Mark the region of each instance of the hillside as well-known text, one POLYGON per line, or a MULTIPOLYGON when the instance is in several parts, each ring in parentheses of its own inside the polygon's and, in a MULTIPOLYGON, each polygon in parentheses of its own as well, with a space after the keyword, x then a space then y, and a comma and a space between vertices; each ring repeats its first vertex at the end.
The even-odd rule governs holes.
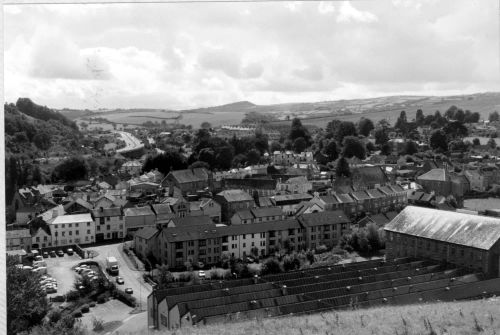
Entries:
POLYGON ((414 118, 417 109, 422 109, 426 115, 439 110, 443 113, 452 105, 474 112, 479 112, 483 119, 488 117, 489 113, 495 110, 500 110, 500 92, 491 92, 466 95, 450 96, 392 96, 363 99, 337 100, 305 103, 301 102, 266 105, 257 105, 247 101, 242 101, 219 106, 175 111, 176 110, 148 109, 116 109, 92 111, 81 111, 73 110, 61 111, 63 115, 67 115, 73 119, 89 115, 105 117, 110 121, 120 123, 141 123, 149 120, 154 121, 158 119, 173 120, 182 115, 181 123, 198 126, 202 118, 215 126, 241 122, 247 112, 254 112, 270 114, 279 119, 278 123, 289 123, 288 119, 295 117, 302 118, 304 124, 323 126, 332 119, 356 121, 363 116, 369 117, 375 122, 384 118, 394 123, 402 109, 406 111, 409 119, 414 118))
POLYGON ((37 105, 27 98, 20 98, 16 104, 8 104, 4 105, 5 138, 6 155, 13 154, 25 154, 29 156, 35 155, 39 157, 50 151, 61 153, 67 152, 77 148, 81 136, 75 123, 71 121, 59 113, 52 110, 46 107, 37 105))
MULTIPOLYGON (((362 335, 383 334, 423 334, 427 335, 450 334, 500 334, 500 298, 491 298, 486 300, 467 301, 401 306, 392 306, 350 311, 327 312, 320 314, 277 318, 194 327, 181 328, 174 331, 154 332, 154 334, 196 335, 215 334, 224 335, 251 334, 279 334, 296 335, 319 334, 339 335, 350 334, 362 335)), ((125 329, 119 328, 119 334, 135 334, 146 333, 148 330, 146 325, 142 330, 138 326, 131 328, 135 331, 130 333, 131 327, 125 329)))

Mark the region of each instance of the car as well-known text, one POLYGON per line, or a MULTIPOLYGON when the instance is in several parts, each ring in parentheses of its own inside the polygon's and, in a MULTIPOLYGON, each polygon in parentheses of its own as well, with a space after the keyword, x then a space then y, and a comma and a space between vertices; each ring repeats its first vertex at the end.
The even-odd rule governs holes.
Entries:
POLYGON ((47 252, 43 252, 43 258, 48 258, 49 257, 49 253, 47 252))
POLYGON ((39 261, 43 261, 43 257, 39 255, 37 256, 35 256, 34 259, 35 262, 39 261))
POLYGON ((59 250, 58 249, 57 254, 59 257, 63 257, 64 256, 64 252, 61 250, 59 250))
POLYGON ((133 289, 131 288, 126 288, 125 291, 125 293, 129 294, 133 294, 133 289))
POLYGON ((47 294, 56 293, 57 293, 57 288, 53 287, 49 287, 45 289, 45 291, 47 294))
POLYGON ((49 252, 50 257, 56 257, 57 256, 55 251, 53 250, 49 252))
POLYGON ((66 252, 68 255, 73 255, 74 252, 72 248, 68 248, 66 252))
POLYGON ((79 271, 80 269, 81 271, 81 267, 76 267, 75 266, 74 271, 78 273, 79 271))
POLYGON ((124 281, 122 277, 116 277, 116 283, 120 285, 124 284, 124 281))
POLYGON ((205 278, 206 275, 204 271, 203 270, 199 270, 201 271, 198 271, 198 274, 199 278, 205 278))

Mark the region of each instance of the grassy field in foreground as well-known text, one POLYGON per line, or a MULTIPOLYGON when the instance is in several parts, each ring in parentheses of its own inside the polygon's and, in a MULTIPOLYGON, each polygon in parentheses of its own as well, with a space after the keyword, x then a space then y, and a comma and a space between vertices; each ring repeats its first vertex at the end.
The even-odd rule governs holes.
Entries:
MULTIPOLYGON (((351 334, 395 334, 407 335, 414 334, 430 335, 453 334, 500 334, 500 298, 492 298, 483 300, 425 304, 402 306, 391 306, 349 311, 331 312, 302 316, 276 318, 194 327, 181 328, 174 331, 154 332, 154 334, 199 335, 212 334, 223 335, 250 334, 263 335, 280 334, 293 335, 322 334, 338 335, 351 334)), ((120 335, 127 334, 120 331, 120 335)), ((148 333, 146 328, 143 333, 148 333)))

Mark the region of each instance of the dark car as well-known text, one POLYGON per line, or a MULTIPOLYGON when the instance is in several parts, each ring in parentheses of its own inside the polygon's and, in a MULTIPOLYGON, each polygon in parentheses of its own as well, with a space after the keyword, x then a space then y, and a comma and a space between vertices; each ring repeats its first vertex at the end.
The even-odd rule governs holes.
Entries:
POLYGON ((57 256, 55 251, 53 250, 49 252, 50 257, 56 257, 57 256))
POLYGON ((74 253, 74 252, 72 248, 68 248, 66 252, 68 255, 73 255, 74 253))
POLYGON ((129 294, 133 294, 133 292, 132 288, 126 288, 125 291, 125 293, 129 294))
POLYGON ((117 277, 116 279, 116 283, 120 285, 124 284, 124 281, 122 277, 117 277))
POLYGON ((49 257, 49 253, 47 252, 43 252, 43 258, 48 258, 49 257))
POLYGON ((57 254, 59 257, 63 257, 64 256, 64 252, 61 250, 59 250, 58 249, 57 254))

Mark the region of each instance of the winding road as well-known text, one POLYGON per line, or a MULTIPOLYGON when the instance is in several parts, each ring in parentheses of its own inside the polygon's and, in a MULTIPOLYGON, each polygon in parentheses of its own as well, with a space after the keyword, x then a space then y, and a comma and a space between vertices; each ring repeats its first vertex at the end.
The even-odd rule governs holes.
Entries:
POLYGON ((125 141, 127 147, 117 150, 118 153, 124 153, 132 151, 143 148, 144 144, 140 140, 130 133, 129 132, 121 131, 114 131, 114 133, 120 134, 121 138, 125 141))

